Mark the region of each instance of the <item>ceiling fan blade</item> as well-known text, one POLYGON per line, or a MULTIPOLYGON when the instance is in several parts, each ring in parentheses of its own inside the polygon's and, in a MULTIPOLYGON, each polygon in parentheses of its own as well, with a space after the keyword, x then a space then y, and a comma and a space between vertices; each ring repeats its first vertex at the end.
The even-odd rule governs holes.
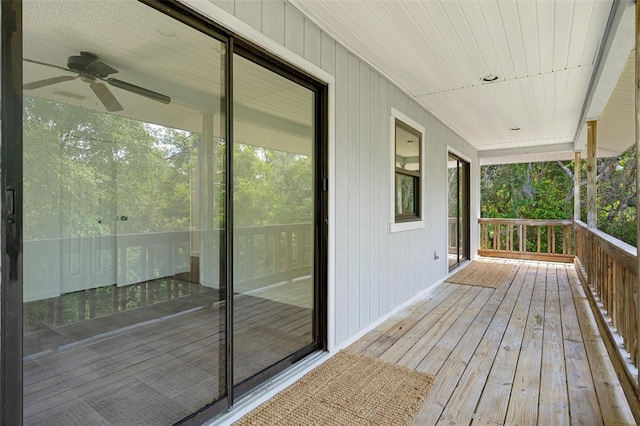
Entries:
POLYGON ((165 104, 170 104, 171 100, 169 96, 164 95, 123 81, 112 78, 109 78, 105 80, 111 85, 118 88, 129 91, 162 103, 165 104))
POLYGON ((104 106, 108 111, 113 112, 121 111, 124 109, 111 92, 106 85, 96 82, 90 83, 90 87, 104 106))
POLYGON ((35 60, 26 58, 23 58, 23 61, 32 63, 36 64, 50 67, 55 68, 66 71, 73 72, 75 72, 67 68, 60 66, 48 63, 35 60))
POLYGON ((24 90, 31 90, 59 83, 76 79, 79 76, 59 76, 55 77, 24 84, 23 87, 24 90))

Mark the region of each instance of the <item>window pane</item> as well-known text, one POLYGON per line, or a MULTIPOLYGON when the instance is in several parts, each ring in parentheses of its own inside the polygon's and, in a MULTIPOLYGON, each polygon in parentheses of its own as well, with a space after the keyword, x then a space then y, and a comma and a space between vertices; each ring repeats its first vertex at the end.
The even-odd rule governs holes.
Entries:
POLYGON ((396 208, 395 210, 396 214, 417 214, 416 204, 416 189, 418 178, 397 173, 396 174, 396 208))
POLYGON ((396 167, 405 170, 420 173, 420 151, 421 139, 420 134, 401 122, 396 120, 395 146, 396 156, 396 167))
POLYGON ((396 119, 395 124, 395 163, 396 173, 395 182, 395 213, 398 220, 415 220, 419 219, 419 203, 421 164, 421 133, 400 121, 396 119))

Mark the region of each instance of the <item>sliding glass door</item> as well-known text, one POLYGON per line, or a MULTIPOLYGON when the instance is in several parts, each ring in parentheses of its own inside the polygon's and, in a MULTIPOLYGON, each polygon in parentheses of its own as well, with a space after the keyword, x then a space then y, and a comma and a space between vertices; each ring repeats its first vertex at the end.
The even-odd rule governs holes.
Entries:
POLYGON ((72 424, 81 421, 88 424, 170 424, 222 397, 226 393, 225 364, 226 310, 223 269, 220 264, 224 206, 225 71, 226 44, 135 2, 102 3, 62 2, 30 2, 24 4, 24 110, 24 179, 23 386, 25 423, 72 424))
POLYGON ((313 269, 315 254, 314 240, 315 132, 316 95, 314 91, 237 54, 234 58, 234 138, 233 151, 234 199, 234 298, 233 307, 234 383, 239 384, 314 343, 314 287, 315 279, 313 269))
POLYGON ((469 191, 470 186, 469 181, 470 176, 469 169, 469 164, 453 154, 448 154, 448 213, 448 260, 449 270, 452 270, 459 266, 462 262, 469 259, 470 218, 469 191))
POLYGON ((321 183, 327 151, 322 149, 325 88, 307 76, 253 50, 222 29, 200 20, 179 5, 155 4, 165 14, 139 1, 113 2, 24 2, 22 95, 16 123, 22 122, 22 145, 13 152, 25 172, 2 172, 19 180, 16 201, 22 210, 18 241, 24 257, 17 267, 23 292, 2 297, 22 317, 22 332, 2 331, 20 346, 0 346, 4 354, 12 353, 19 371, 13 390, 24 398, 3 394, 3 398, 20 404, 24 424, 172 424, 197 415, 202 420, 233 405, 235 398, 322 346, 326 207, 321 183))

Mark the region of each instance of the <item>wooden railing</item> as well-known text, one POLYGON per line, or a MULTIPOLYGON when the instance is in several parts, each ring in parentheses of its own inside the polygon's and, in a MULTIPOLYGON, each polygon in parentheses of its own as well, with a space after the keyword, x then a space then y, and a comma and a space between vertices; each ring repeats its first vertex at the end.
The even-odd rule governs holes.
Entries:
POLYGON ((480 218, 479 222, 480 228, 480 247, 478 253, 483 256, 500 257, 535 260, 563 262, 568 263, 573 262, 575 245, 573 231, 573 221, 567 220, 541 220, 480 218))
POLYGON ((637 374, 639 357, 637 305, 638 280, 637 249, 630 245, 596 229, 590 229, 583 222, 575 221, 576 241, 576 255, 575 262, 576 270, 585 290, 610 356, 620 378, 628 400, 636 399, 631 405, 635 415, 640 416, 638 378, 637 374))

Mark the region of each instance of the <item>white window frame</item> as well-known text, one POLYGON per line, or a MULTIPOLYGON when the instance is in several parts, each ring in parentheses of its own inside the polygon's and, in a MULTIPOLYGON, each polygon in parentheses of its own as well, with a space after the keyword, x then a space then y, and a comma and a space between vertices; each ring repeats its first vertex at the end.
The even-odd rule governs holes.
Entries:
POLYGON ((390 177, 389 192, 390 196, 389 203, 390 223, 389 230, 391 233, 411 230, 425 228, 425 198, 425 177, 426 173, 425 160, 425 127, 394 108, 390 108, 390 132, 389 136, 390 146, 390 177), (420 193, 419 208, 419 220, 403 222, 396 222, 395 205, 395 177, 396 173, 395 144, 395 133, 396 121, 400 121, 420 134, 420 180, 419 189, 420 193))

